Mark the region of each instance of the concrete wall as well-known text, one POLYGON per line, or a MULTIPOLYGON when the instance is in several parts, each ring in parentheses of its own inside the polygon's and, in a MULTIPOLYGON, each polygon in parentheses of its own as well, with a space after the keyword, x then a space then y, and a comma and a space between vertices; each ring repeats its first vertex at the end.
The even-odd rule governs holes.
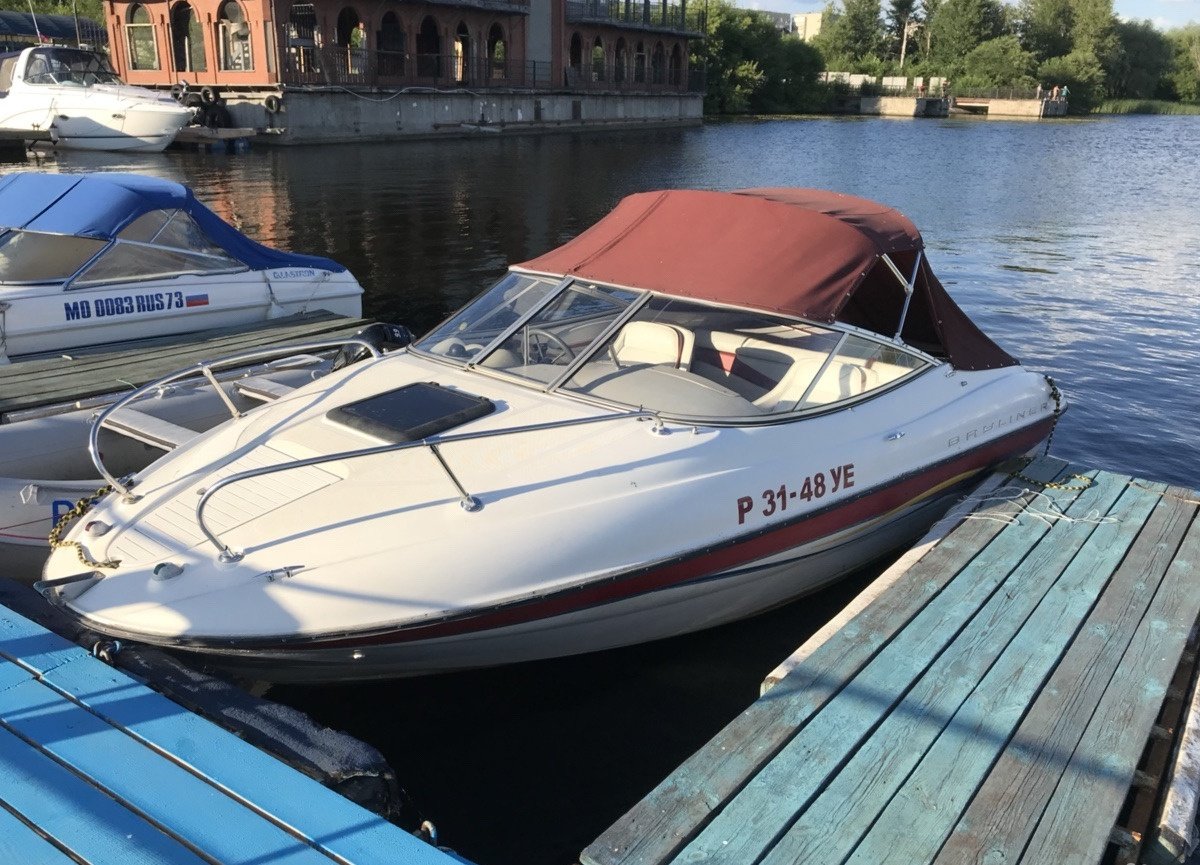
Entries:
POLYGON ((987 113, 989 117, 1001 116, 1008 117, 1029 117, 1036 118, 1044 116, 1043 107, 1048 100, 1032 99, 1002 99, 995 98, 988 100, 987 113))
POLYGON ((900 96, 864 96, 859 98, 859 108, 857 113, 864 115, 894 116, 903 117, 946 117, 948 112, 948 100, 939 98, 900 96))
POLYGON ((235 125, 268 131, 255 142, 270 144, 298 144, 480 134, 696 124, 702 123, 702 97, 697 94, 588 94, 508 92, 500 93, 351 93, 345 90, 288 90, 282 95, 283 111, 267 114, 263 103, 268 93, 227 94, 227 103, 235 125))

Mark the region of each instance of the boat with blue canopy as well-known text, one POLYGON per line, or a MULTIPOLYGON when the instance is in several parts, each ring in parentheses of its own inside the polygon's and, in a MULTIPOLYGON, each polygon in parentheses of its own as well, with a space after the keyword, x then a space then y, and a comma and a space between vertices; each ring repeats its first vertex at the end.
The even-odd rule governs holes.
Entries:
POLYGON ((41 353, 246 324, 319 309, 350 317, 360 316, 362 287, 346 268, 330 259, 270 249, 246 237, 202 204, 186 185, 132 174, 50 174, 16 173, 0 179, 0 361, 41 353))

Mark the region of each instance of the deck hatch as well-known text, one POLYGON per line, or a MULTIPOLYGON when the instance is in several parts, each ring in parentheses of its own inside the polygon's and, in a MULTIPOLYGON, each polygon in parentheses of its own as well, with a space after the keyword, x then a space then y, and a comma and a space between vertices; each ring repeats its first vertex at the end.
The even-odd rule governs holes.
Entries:
POLYGON ((447 388, 433 382, 417 382, 330 410, 326 416, 332 420, 391 443, 416 441, 453 428, 491 413, 496 409, 494 403, 487 398, 447 388))

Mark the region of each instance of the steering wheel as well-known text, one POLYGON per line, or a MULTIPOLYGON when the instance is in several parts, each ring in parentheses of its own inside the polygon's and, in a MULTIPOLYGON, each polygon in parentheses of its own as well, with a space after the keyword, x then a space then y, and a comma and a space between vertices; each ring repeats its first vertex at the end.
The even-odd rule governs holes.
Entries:
POLYGON ((566 364, 575 358, 575 353, 562 338, 551 332, 538 328, 530 327, 526 329, 525 347, 526 363, 530 362, 533 347, 537 347, 537 355, 533 362, 555 364, 566 364), (551 353, 556 350, 556 354, 551 353))

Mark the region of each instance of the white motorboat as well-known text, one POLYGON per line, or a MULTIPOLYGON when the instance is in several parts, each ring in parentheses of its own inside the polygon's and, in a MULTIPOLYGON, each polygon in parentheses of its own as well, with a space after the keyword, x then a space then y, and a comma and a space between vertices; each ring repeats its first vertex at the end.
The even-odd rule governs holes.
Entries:
POLYGON ((189 123, 195 113, 168 95, 123 83, 104 56, 84 49, 54 46, 38 46, 0 55, 0 128, 28 133, 31 139, 47 136, 55 146, 65 149, 160 152, 172 142, 181 128, 189 123))
POLYGON ((676 635, 756 614, 824 585, 919 535, 979 475, 1043 442, 1063 409, 1059 393, 1046 378, 1023 368, 972 324, 936 281, 912 223, 892 209, 859 199, 807 189, 648 192, 627 198, 608 217, 561 248, 512 268, 495 286, 405 351, 356 364, 198 437, 127 480, 100 466, 114 487, 69 533, 80 548, 53 552, 39 587, 83 625, 99 633, 184 650, 258 680, 348 680, 435 672, 579 653, 676 635))
POLYGON ((0 179, 0 362, 21 356, 245 324, 316 309, 351 317, 360 316, 362 287, 344 267, 328 259, 273 250, 248 239, 198 201, 188 187, 173 182, 129 174, 49 174, 16 172, 0 179))

